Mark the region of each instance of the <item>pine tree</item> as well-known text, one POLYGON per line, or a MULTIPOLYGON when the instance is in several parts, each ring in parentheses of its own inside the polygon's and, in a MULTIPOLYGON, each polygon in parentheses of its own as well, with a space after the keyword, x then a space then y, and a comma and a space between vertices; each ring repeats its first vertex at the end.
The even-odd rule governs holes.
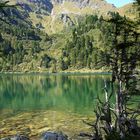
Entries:
POLYGON ((116 88, 116 92, 114 92, 114 90, 109 94, 106 87, 106 82, 105 85, 105 101, 101 101, 98 97, 98 101, 97 108, 95 111, 96 116, 96 120, 95 124, 92 124, 88 123, 89 125, 93 127, 95 132, 94 136, 90 136, 94 139, 103 139, 105 133, 105 137, 107 140, 114 139, 139 139, 140 133, 140 127, 139 127, 137 122, 137 118, 140 114, 140 113, 139 109, 133 108, 135 109, 130 109, 127 103, 131 103, 131 98, 135 95, 139 95, 140 91, 138 89, 137 82, 136 69, 138 64, 140 60, 140 56, 139 52, 140 52, 139 40, 140 42, 138 30, 136 30, 136 23, 129 21, 126 17, 122 17, 117 13, 111 13, 111 18, 107 21, 105 21, 112 25, 111 26, 111 30, 110 34, 112 37, 112 41, 110 45, 105 47, 107 47, 108 48, 101 49, 101 56, 106 56, 107 54, 107 60, 106 57, 101 58, 101 63, 111 68, 112 76, 112 90, 113 88, 114 84, 116 88), (110 100, 113 94, 115 94, 114 95, 116 99, 115 108, 111 108, 111 102, 110 100), (101 131, 103 130, 104 132, 101 131))

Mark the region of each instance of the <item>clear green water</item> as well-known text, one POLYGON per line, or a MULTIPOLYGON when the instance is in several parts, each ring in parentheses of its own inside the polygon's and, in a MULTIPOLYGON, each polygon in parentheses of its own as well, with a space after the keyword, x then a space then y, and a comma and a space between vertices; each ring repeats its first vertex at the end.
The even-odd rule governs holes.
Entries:
POLYGON ((4 75, 0 75, 0 137, 3 137, 7 135, 12 135, 18 133, 23 133, 27 134, 35 140, 42 132, 47 131, 62 131, 74 139, 76 136, 76 134, 82 131, 90 131, 90 128, 84 124, 83 124, 82 120, 91 119, 95 118, 94 117, 93 111, 96 106, 96 99, 98 94, 102 98, 104 98, 104 89, 103 91, 104 83, 104 79, 107 83, 108 89, 111 90, 109 83, 110 79, 110 75, 81 75, 83 74, 75 75, 66 75, 58 74, 54 75, 54 74, 50 75, 44 74, 40 75, 36 74, 20 75, 6 75, 2 74, 4 75))

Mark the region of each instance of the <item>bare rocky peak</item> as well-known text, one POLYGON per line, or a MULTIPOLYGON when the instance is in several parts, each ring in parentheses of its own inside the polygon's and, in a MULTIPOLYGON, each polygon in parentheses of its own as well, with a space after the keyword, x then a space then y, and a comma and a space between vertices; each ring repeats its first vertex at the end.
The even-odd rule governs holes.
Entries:
POLYGON ((41 13, 43 12, 41 12, 43 9, 44 13, 43 11, 44 14, 46 10, 46 14, 49 13, 51 13, 52 9, 57 5, 62 5, 66 2, 69 2, 74 4, 74 6, 78 6, 76 7, 80 9, 85 8, 89 8, 97 10, 101 11, 99 10, 106 9, 111 10, 117 8, 114 5, 110 4, 109 4, 104 0, 16 0, 16 2, 22 5, 24 9, 28 11, 28 12, 33 11, 37 11, 41 13))

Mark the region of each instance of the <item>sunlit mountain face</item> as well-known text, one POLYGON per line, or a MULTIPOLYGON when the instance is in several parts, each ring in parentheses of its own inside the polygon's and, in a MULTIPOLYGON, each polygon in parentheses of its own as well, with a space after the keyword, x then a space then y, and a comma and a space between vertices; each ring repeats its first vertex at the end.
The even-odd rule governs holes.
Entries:
POLYGON ((9 1, 12 3, 16 3, 20 5, 21 9, 25 12, 30 15, 29 18, 34 26, 43 30, 49 34, 57 33, 70 26, 77 24, 77 19, 82 16, 88 15, 92 15, 96 14, 100 16, 103 15, 103 16, 107 16, 110 11, 112 12, 117 11, 124 15, 124 13, 127 13, 130 17, 130 10, 132 14, 132 11, 131 6, 123 8, 118 9, 112 4, 106 2, 108 1, 102 0, 13 0, 9 1))
POLYGON ((20 8, 20 10, 24 11, 27 14, 29 14, 29 18, 34 26, 41 29, 50 34, 58 32, 62 30, 63 30, 63 28, 75 25, 77 22, 78 17, 84 16, 86 15, 90 15, 95 14, 102 15, 106 16, 109 11, 116 11, 116 7, 114 5, 110 4, 103 0, 23 0, 12 0, 9 2, 18 4, 20 8), (58 28, 54 27, 57 26, 58 28))
POLYGON ((0 71, 31 71, 29 70, 37 71, 58 71, 62 69, 62 63, 64 69, 68 69, 75 70, 79 68, 83 68, 96 69, 95 66, 97 66, 96 60, 98 59, 96 56, 98 52, 97 49, 109 42, 107 40, 109 28, 105 22, 102 22, 103 19, 107 19, 110 12, 118 11, 122 15, 127 12, 126 16, 136 15, 131 4, 121 8, 117 9, 114 5, 110 4, 103 0, 38 0, 11 0, 9 4, 18 4, 17 8, 5 8, 4 13, 0 10, 0 17, 5 21, 10 24, 0 21, 0 42, 2 42, 0 48, 0 54, 4 55, 0 59, 0 71), (88 52, 88 57, 85 57, 85 61, 83 61, 83 57, 87 55, 88 52), (87 46, 90 46, 87 52, 87 46), (75 60, 72 60, 74 54, 75 60), (76 32, 78 35, 77 37, 76 32))

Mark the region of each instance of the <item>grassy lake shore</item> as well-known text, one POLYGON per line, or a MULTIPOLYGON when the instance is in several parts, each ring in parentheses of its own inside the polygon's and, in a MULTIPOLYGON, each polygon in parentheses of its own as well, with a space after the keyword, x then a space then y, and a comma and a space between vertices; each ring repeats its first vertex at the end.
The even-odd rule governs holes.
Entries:
POLYGON ((47 70, 35 71, 30 70, 32 71, 1 71, 0 74, 102 74, 100 73, 105 74, 110 74, 112 73, 108 70, 100 69, 96 70, 98 69, 76 69, 78 70, 74 69, 67 69, 69 70, 59 71, 54 72, 52 71, 47 70))

